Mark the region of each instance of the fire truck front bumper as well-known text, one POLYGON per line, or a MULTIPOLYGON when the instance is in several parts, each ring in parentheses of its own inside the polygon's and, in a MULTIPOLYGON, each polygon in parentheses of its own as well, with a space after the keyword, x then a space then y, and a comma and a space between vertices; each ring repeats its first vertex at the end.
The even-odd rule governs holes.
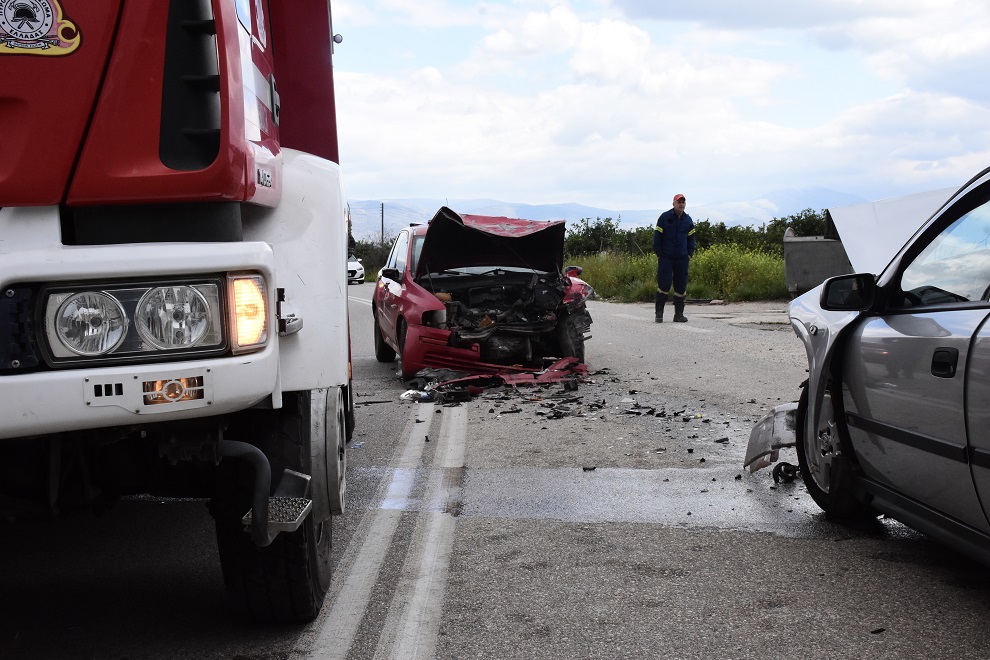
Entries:
POLYGON ((84 429, 149 423, 220 415, 245 409, 267 398, 278 390, 278 352, 273 343, 264 351, 246 356, 220 358, 169 364, 137 365, 36 373, 0 378, 0 413, 5 421, 0 427, 0 439, 30 436, 84 429))

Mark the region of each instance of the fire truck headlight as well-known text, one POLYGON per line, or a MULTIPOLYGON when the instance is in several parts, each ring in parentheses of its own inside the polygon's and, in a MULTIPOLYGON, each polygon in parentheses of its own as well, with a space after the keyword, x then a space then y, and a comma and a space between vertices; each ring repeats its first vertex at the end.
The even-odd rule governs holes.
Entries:
POLYGON ((83 356, 94 356, 103 355, 116 349, 127 336, 128 321, 123 308, 118 300, 111 296, 101 292, 86 291, 74 294, 65 299, 57 309, 55 321, 55 333, 59 342, 72 353, 83 356))
POLYGON ((264 279, 260 275, 230 277, 231 323, 233 330, 231 346, 234 353, 255 349, 266 342, 268 338, 268 325, 267 292, 264 279))
POLYGON ((196 346, 205 338, 211 325, 211 307, 202 293, 191 286, 181 285, 177 286, 161 286, 150 289, 140 299, 135 310, 135 323, 138 333, 142 339, 158 349, 169 349, 196 346))
POLYGON ((41 291, 44 302, 44 328, 47 350, 46 360, 54 367, 154 359, 150 354, 156 353, 165 359, 179 359, 206 354, 219 355, 228 351, 225 323, 224 280, 217 276, 209 278, 127 283, 115 282, 80 290, 68 285, 53 285, 41 291))

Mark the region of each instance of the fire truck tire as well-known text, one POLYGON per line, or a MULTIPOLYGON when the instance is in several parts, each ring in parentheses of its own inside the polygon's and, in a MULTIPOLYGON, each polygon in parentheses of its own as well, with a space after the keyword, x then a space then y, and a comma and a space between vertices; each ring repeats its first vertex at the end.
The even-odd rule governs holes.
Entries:
POLYGON ((346 471, 347 457, 346 453, 347 433, 346 413, 343 388, 332 388, 328 394, 326 414, 326 433, 327 441, 326 452, 327 478, 330 512, 334 515, 339 515, 344 512, 346 504, 346 471))
MULTIPOLYGON (((298 531, 278 534, 268 547, 259 547, 253 543, 241 522, 242 516, 250 509, 254 471, 246 461, 226 459, 220 463, 217 487, 211 505, 216 527, 218 547, 226 590, 233 606, 254 620, 265 623, 299 623, 313 620, 318 614, 330 582, 331 519, 319 521, 309 514, 298 531)), ((312 435, 310 392, 285 393, 282 409, 246 411, 235 417, 226 434, 231 440, 244 440, 256 445, 267 455, 271 464, 273 490, 285 467, 312 475, 311 446, 312 435)))

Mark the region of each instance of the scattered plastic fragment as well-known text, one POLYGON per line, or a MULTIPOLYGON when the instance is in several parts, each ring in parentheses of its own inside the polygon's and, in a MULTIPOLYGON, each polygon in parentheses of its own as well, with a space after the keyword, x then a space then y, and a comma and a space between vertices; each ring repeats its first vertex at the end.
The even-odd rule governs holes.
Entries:
POLYGON ((400 399, 422 402, 431 402, 435 400, 435 395, 433 391, 413 390, 408 390, 401 395, 400 394, 400 399))
POLYGON ((797 476, 799 469, 798 467, 792 464, 784 462, 776 464, 772 471, 772 476, 775 484, 780 482, 789 483, 793 482, 797 476))

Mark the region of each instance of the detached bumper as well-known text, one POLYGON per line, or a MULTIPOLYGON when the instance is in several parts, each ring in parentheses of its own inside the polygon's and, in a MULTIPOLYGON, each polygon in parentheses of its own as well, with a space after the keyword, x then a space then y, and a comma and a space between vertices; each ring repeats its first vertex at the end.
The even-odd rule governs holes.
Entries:
POLYGON ((775 407, 758 422, 751 432, 743 467, 753 473, 776 462, 781 448, 796 446, 796 412, 799 404, 794 402, 775 407))

